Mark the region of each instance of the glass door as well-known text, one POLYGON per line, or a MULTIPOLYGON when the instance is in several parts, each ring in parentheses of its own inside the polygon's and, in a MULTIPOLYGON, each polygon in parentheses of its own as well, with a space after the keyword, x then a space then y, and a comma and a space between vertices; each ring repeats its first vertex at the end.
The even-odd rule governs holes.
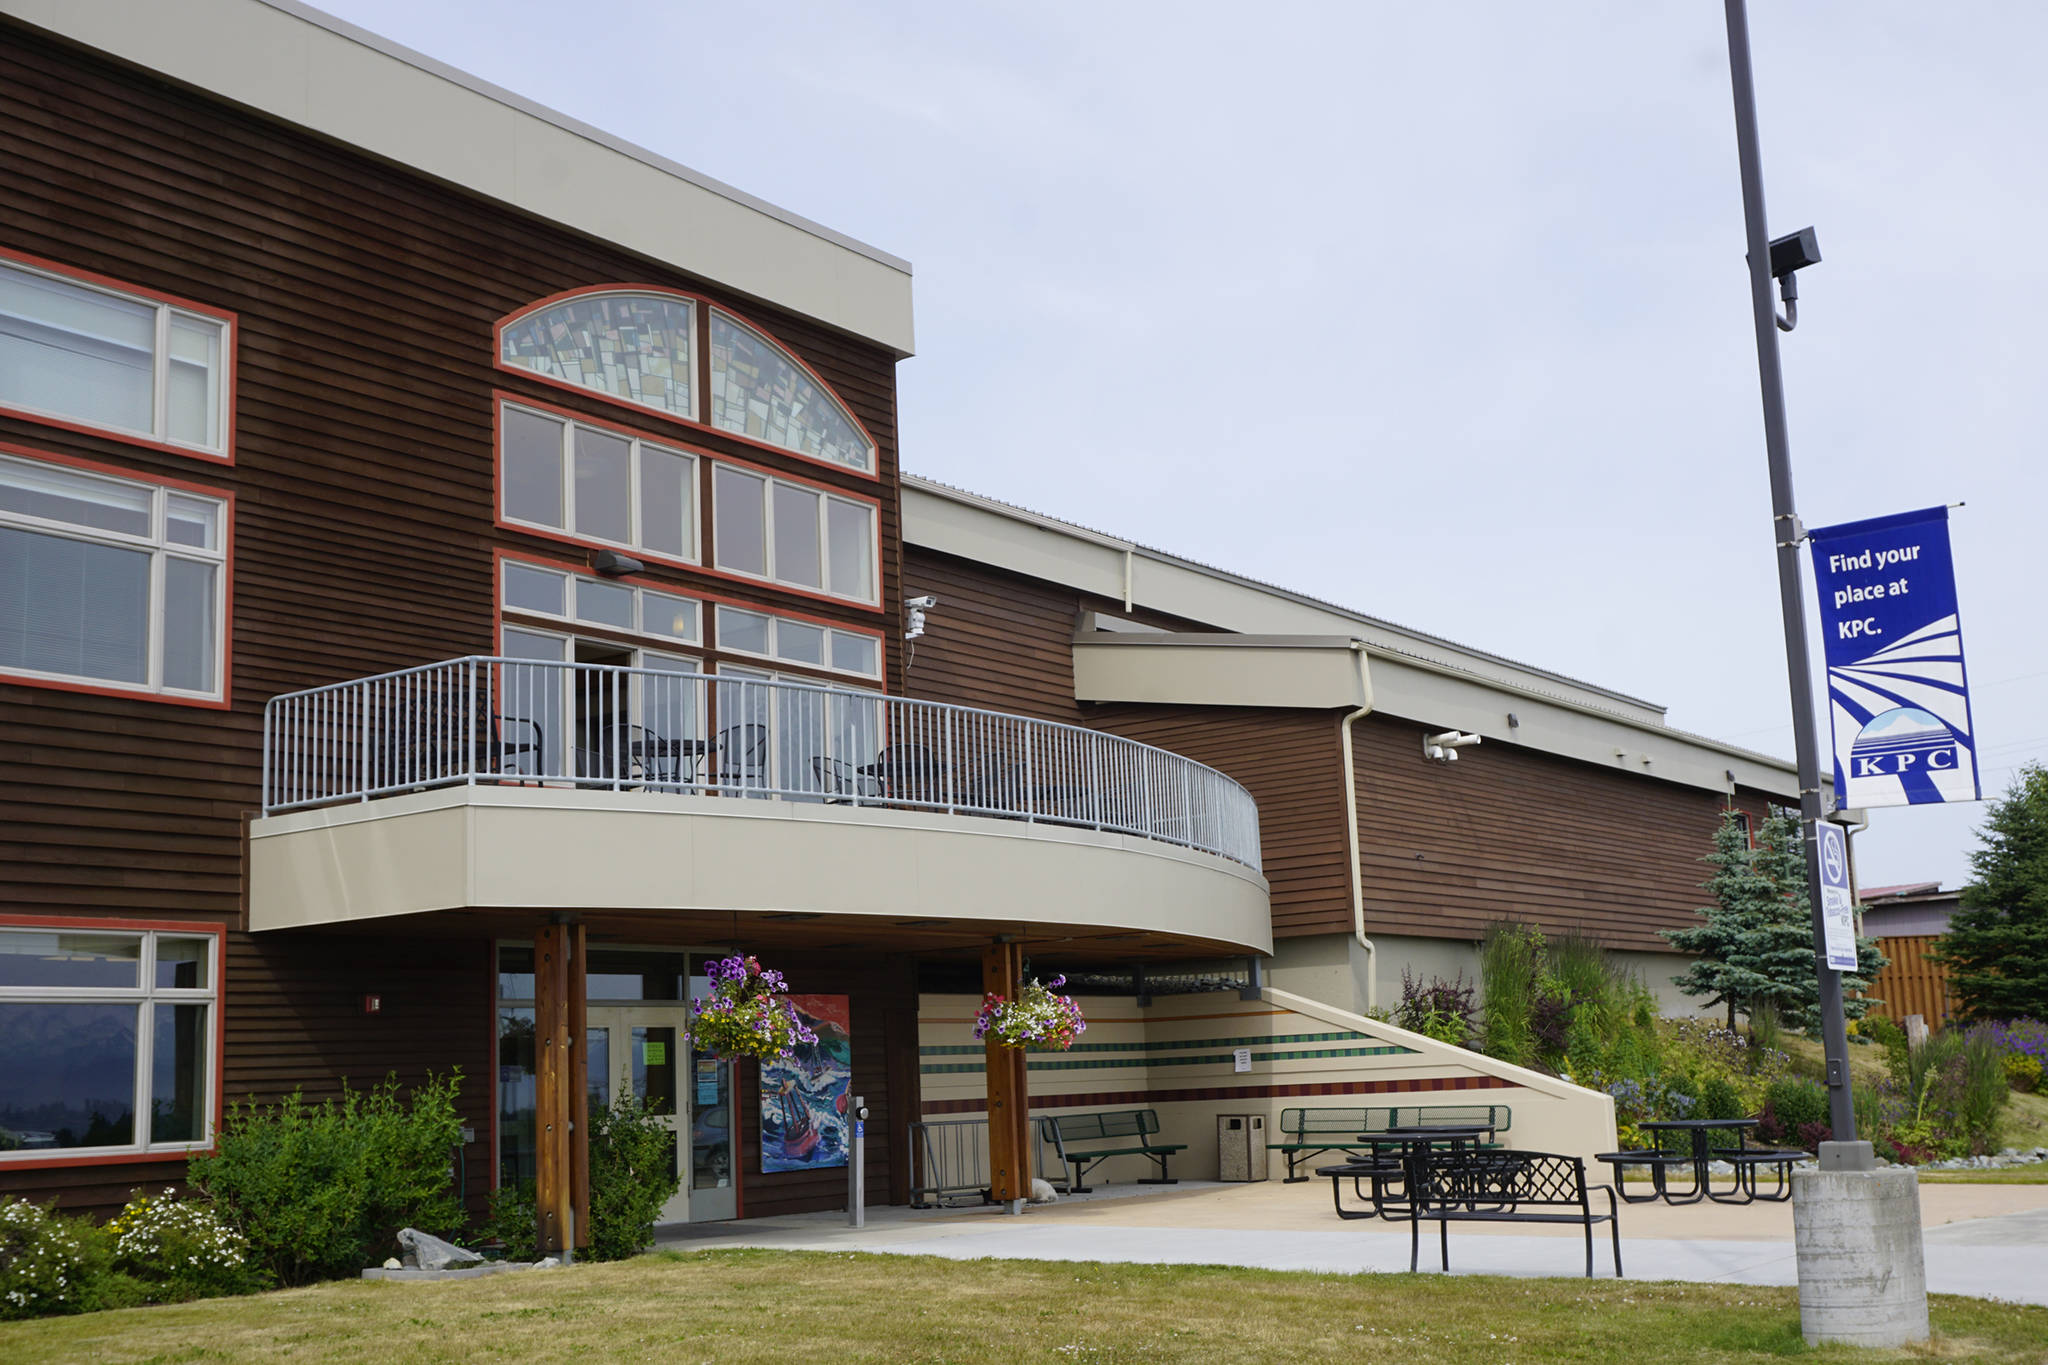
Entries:
MULTIPOLYGON (((591 1106, 609 1105, 614 1095, 626 1092, 648 1105, 665 1128, 678 1137, 669 1154, 671 1172, 682 1171, 682 1135, 687 1132, 687 1097, 677 1083, 684 1066, 678 1048, 683 1034, 679 1013, 673 1009, 589 1008, 590 1065, 591 1106), (600 1056, 605 1060, 605 1071, 597 1071, 600 1056)), ((690 1181, 686 1177, 656 1218, 660 1223, 690 1222, 690 1181)))
MULTIPOLYGON (((689 1176, 685 1183, 689 1201, 689 1215, 692 1222, 728 1220, 737 1217, 737 1179, 732 1117, 734 1063, 693 1049, 690 1061, 689 1086, 689 1176)), ((709 993, 709 978, 695 973, 702 959, 693 964, 689 993, 693 998, 709 993)))

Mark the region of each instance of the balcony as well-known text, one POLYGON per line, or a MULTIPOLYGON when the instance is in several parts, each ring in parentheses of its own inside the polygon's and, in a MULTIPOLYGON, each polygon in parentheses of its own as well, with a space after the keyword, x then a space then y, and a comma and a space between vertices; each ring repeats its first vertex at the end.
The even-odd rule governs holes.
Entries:
POLYGON ((263 816, 252 828, 252 927, 285 928, 489 908, 600 909, 667 913, 680 930, 695 914, 725 911, 791 918, 909 916, 963 931, 1071 929, 1079 937, 1159 942, 1159 948, 1266 950, 1270 937, 1255 801, 1235 780, 1186 758, 1115 735, 1013 715, 806 683, 509 658, 469 657, 279 696, 266 707, 263 816))

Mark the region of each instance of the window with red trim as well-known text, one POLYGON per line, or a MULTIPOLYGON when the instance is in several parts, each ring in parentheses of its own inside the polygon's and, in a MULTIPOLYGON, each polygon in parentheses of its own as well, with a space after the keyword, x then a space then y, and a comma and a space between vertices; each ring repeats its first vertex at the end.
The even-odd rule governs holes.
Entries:
POLYGON ((0 453, 0 677, 81 685, 199 700, 224 698, 228 504, 224 497, 0 453))
POLYGON ((92 1157, 191 1151, 209 1145, 215 1121, 220 935, 200 926, 189 930, 133 930, 79 920, 28 927, 0 926, 0 1098, 0 1166, 61 1156, 92 1157))
POLYGON ((228 375, 233 348, 233 322, 92 279, 11 259, 0 259, 0 407, 218 458, 227 456, 231 405, 228 375))

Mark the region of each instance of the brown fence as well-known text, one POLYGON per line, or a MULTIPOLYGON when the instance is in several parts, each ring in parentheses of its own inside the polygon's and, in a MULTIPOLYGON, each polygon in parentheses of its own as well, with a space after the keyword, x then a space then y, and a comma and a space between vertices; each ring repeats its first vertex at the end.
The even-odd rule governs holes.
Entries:
POLYGON ((1883 937, 1878 944, 1890 962, 1875 978, 1868 994, 1883 1003, 1874 1005, 1871 1011, 1899 1021, 1912 1014, 1921 1014, 1931 1028, 1940 1026, 1951 1010, 1951 996, 1945 969, 1928 957, 1928 951, 1941 941, 1938 935, 1883 937))

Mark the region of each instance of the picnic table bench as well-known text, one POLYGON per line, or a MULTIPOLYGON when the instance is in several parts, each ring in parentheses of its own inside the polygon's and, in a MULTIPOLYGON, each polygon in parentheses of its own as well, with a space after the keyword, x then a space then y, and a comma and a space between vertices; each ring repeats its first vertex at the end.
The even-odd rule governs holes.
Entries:
POLYGON ((1089 1169, 1112 1156, 1142 1155, 1157 1163, 1159 1176, 1141 1179, 1138 1183, 1170 1184, 1179 1182, 1168 1176, 1168 1158, 1184 1150, 1187 1144, 1167 1144, 1150 1140, 1161 1130, 1156 1110, 1138 1110, 1043 1116, 1039 1121, 1042 1138, 1053 1146, 1061 1163, 1071 1170, 1065 1193, 1086 1193, 1091 1188, 1081 1183, 1089 1169))
MULTIPOLYGON (((1299 1173, 1302 1164, 1323 1153, 1340 1152, 1355 1158, 1372 1150, 1364 1135, 1398 1127, 1485 1127, 1497 1135, 1511 1126, 1511 1107, 1506 1105, 1406 1105, 1400 1106, 1286 1108, 1282 1111, 1279 1128, 1282 1141, 1268 1143, 1269 1149, 1283 1152, 1289 1170, 1284 1183, 1301 1183, 1313 1178, 1299 1173)), ((1493 1148, 1500 1144, 1491 1142, 1482 1145, 1493 1148)))
POLYGON ((1616 1277, 1622 1276, 1615 1190, 1609 1185, 1588 1186, 1583 1158, 1518 1150, 1444 1151, 1426 1148, 1406 1158, 1404 1216, 1411 1220, 1411 1272, 1418 1270, 1420 1225, 1425 1219, 1439 1223, 1441 1268, 1448 1272, 1448 1226, 1455 1221, 1578 1223, 1584 1227, 1587 1278, 1594 1274, 1593 1227, 1602 1221, 1610 1224, 1616 1277), (1608 1196, 1608 1212, 1595 1213, 1590 1198, 1597 1191, 1608 1196))

